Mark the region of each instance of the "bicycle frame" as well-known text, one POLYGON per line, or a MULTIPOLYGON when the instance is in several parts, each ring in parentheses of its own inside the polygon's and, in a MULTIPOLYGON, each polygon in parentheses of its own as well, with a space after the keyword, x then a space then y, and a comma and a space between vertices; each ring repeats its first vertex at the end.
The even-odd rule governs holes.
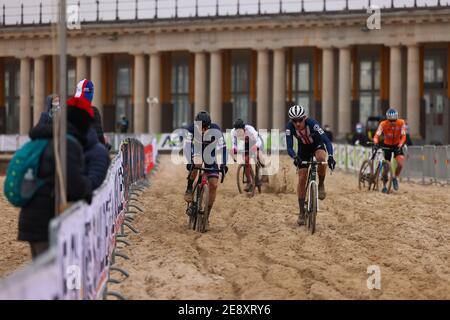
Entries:
MULTIPOLYGON (((196 192, 199 187, 201 192, 201 190, 204 186, 208 184, 208 178, 206 174, 204 173, 209 172, 218 171, 215 169, 211 169, 203 167, 200 168, 192 168, 189 172, 188 178, 191 175, 194 170, 200 171, 199 172, 197 177, 197 181, 193 189, 193 193, 196 194, 196 199, 195 203, 199 202, 198 201, 197 197, 198 197, 200 192, 197 192, 196 192)), ((221 177, 221 183, 223 183, 224 179, 224 172, 220 171, 221 177)))
POLYGON ((382 170, 386 161, 391 161, 389 160, 384 159, 383 153, 379 151, 386 150, 391 150, 390 148, 382 147, 376 147, 378 148, 373 148, 372 155, 370 159, 372 161, 372 165, 375 164, 377 165, 373 168, 375 169, 379 168, 378 169, 382 170))

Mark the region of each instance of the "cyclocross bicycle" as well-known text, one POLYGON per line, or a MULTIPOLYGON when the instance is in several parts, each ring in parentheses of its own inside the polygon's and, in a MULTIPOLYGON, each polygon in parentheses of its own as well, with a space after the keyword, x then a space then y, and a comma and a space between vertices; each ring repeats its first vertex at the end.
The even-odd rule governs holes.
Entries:
POLYGON ((372 147, 372 153, 369 159, 366 159, 361 165, 359 173, 358 184, 360 190, 367 188, 369 191, 372 190, 379 191, 379 184, 380 180, 386 179, 386 183, 387 193, 390 193, 391 190, 393 177, 391 164, 390 161, 384 159, 383 155, 382 150, 391 150, 391 148, 384 147, 375 145, 369 142, 367 145, 372 147), (388 177, 384 177, 386 172, 388 177))
MULTIPOLYGON (((312 161, 303 161, 299 164, 305 165, 309 165, 308 169, 307 186, 304 211, 305 213, 306 225, 311 234, 314 234, 316 226, 316 219, 317 213, 319 209, 318 188, 317 175, 317 165, 327 165, 327 162, 319 162, 314 160, 312 161)), ((299 167, 297 167, 297 172, 298 174, 299 167)))
MULTIPOLYGON (((260 162, 259 153, 256 157, 255 170, 250 162, 249 150, 249 143, 247 138, 245 144, 245 163, 238 166, 237 171, 236 180, 239 193, 247 192, 250 197, 254 196, 256 188, 257 188, 259 193, 261 193, 262 179, 262 168, 265 166, 260 162), (250 185, 250 189, 245 191, 245 186, 247 186, 250 185)), ((236 159, 233 160, 236 162, 236 159)))
MULTIPOLYGON (((208 209, 209 199, 209 187, 208 178, 206 173, 209 172, 217 171, 217 169, 213 169, 207 168, 201 167, 203 168, 192 168, 189 173, 189 177, 193 170, 198 170, 198 177, 193 189, 193 201, 187 204, 186 214, 188 215, 188 224, 190 229, 203 233, 207 231, 209 218, 210 213, 208 209)), ((221 178, 221 184, 224 180, 224 172, 220 170, 221 178)))

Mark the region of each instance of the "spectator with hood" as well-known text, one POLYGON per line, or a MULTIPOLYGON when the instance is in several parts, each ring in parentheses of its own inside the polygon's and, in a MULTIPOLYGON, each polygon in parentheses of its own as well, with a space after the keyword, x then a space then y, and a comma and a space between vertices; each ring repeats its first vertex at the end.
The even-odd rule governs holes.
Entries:
POLYGON ((39 126, 47 124, 52 124, 53 113, 54 114, 58 109, 59 111, 59 96, 55 94, 54 94, 47 96, 46 101, 45 111, 41 113, 40 118, 37 124, 37 126, 39 126))
MULTIPOLYGON (((18 231, 18 240, 29 242, 33 259, 43 252, 47 250, 49 245, 48 233, 49 223, 51 219, 55 217, 55 156, 53 142, 53 131, 51 123, 44 123, 35 127, 31 130, 29 135, 32 140, 37 139, 48 139, 50 140, 41 157, 39 172, 38 177, 44 180, 45 184, 36 191, 31 199, 20 211, 18 231)), ((72 98, 67 101, 67 130, 68 134, 67 143, 67 201, 72 202, 80 200, 84 200, 90 203, 92 199, 92 185, 90 180, 85 174, 83 148, 86 144, 88 131, 94 114, 89 102, 83 98, 72 98)))

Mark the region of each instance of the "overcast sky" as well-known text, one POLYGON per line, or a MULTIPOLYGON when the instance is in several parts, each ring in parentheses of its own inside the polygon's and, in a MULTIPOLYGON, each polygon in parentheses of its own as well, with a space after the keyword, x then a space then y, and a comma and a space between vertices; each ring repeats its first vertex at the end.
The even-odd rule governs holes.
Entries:
MULTIPOLYGON (((51 17, 55 17, 58 0, 0 0, 0 21, 2 21, 2 8, 4 4, 6 8, 6 24, 14 24, 20 20, 20 6, 23 2, 24 8, 24 19, 25 23, 31 23, 39 20, 39 5, 42 1, 43 7, 43 16, 44 22, 48 22, 51 17)), ((96 16, 96 0, 81 0, 80 3, 81 20, 95 20, 96 16)), ((135 6, 136 0, 119 0, 119 17, 122 19, 134 19, 135 15, 135 6)), ((100 18, 104 20, 115 19, 116 0, 100 0, 100 18)), ((155 0, 138 0, 138 12, 139 18, 153 18, 155 11, 155 0)), ((174 16, 176 0, 158 0, 158 17, 169 17, 174 16)), ((196 0, 178 0, 179 6, 178 15, 185 17, 195 14, 195 4, 196 0)), ((219 0, 219 11, 221 15, 236 14, 238 0, 219 0)), ((199 15, 206 16, 209 14, 214 15, 216 11, 216 0, 198 0, 199 6, 199 15)), ((256 13, 258 9, 258 0, 240 0, 241 14, 249 13, 256 13)), ((279 0, 261 0, 261 12, 278 12, 279 8, 279 0)), ((301 7, 301 0, 283 0, 283 10, 289 12, 298 12, 301 7)), ((323 9, 323 0, 304 0, 306 11, 318 11, 323 9)), ((327 9, 334 10, 344 9, 346 0, 326 0, 327 9)), ((349 0, 349 7, 356 9, 366 8, 369 0, 349 0)), ((395 6, 413 6, 414 0, 394 0, 395 6)), ((372 4, 376 4, 383 8, 383 6, 390 6, 392 0, 372 0, 372 4)), ((417 0, 418 5, 424 6, 425 5, 431 6, 437 4, 438 0, 417 0)), ((78 0, 67 0, 67 4, 76 4, 78 0)), ((441 0, 441 4, 450 4, 450 0, 441 0)))

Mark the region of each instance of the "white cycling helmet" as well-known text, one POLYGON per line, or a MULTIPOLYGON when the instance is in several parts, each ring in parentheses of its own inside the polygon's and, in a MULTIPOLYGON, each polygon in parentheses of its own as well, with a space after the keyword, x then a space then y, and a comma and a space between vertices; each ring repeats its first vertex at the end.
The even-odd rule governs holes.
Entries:
POLYGON ((396 109, 392 108, 390 108, 386 113, 386 118, 389 120, 397 120, 398 118, 398 113, 396 109))
POLYGON ((289 118, 292 119, 297 119, 301 118, 306 117, 306 114, 305 109, 303 106, 299 105, 295 105, 291 107, 290 106, 288 113, 289 118))

